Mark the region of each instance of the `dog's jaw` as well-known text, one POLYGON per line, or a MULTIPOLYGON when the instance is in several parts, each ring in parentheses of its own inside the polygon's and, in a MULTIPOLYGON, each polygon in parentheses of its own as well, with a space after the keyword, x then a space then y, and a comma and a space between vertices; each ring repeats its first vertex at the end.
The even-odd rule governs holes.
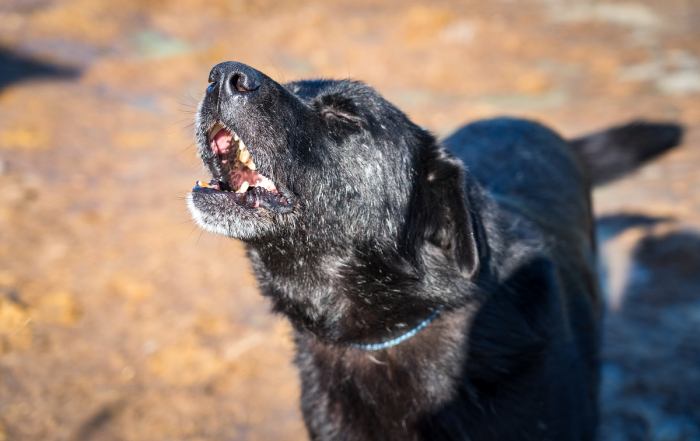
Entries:
POLYGON ((261 96, 251 97, 234 97, 223 103, 218 94, 209 89, 200 103, 195 120, 195 129, 199 156, 211 177, 207 184, 199 180, 187 197, 187 204, 194 221, 205 230, 246 241, 278 234, 284 225, 294 221, 283 219, 287 217, 294 218, 297 198, 289 189, 284 176, 276 165, 275 152, 270 150, 269 127, 265 123, 265 115, 257 115, 253 109, 261 108, 259 100, 272 99, 280 86, 260 73, 265 86, 261 96))
POLYGON ((191 191, 186 197, 187 206, 192 216, 192 218, 199 227, 209 232, 225 236, 233 237, 233 231, 226 227, 226 215, 217 216, 213 213, 204 211, 198 207, 194 200, 196 195, 191 191))

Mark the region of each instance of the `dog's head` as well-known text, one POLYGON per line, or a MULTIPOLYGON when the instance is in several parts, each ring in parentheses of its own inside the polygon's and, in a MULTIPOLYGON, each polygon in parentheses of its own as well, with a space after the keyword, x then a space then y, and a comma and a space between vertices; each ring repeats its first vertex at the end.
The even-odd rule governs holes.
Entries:
POLYGON ((206 230, 240 239, 252 244, 295 238, 299 247, 305 242, 318 244, 393 243, 406 250, 426 245, 440 248, 464 271, 473 275, 477 266, 477 253, 464 190, 464 173, 461 163, 440 147, 432 135, 414 124, 400 111, 371 88, 358 82, 321 80, 303 81, 281 85, 255 69, 237 62, 226 62, 213 67, 209 78, 210 84, 199 108, 196 120, 196 132, 199 154, 213 178, 210 183, 199 183, 188 196, 188 205, 197 223, 206 230))

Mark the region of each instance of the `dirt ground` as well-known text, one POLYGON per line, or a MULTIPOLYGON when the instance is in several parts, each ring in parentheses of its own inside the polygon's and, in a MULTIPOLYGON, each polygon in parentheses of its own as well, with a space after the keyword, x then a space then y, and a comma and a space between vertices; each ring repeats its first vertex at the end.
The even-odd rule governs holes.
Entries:
POLYGON ((221 61, 238 59, 282 81, 310 77, 354 78, 368 82, 420 123, 442 136, 473 119, 505 114, 535 118, 571 136, 635 118, 681 121, 688 129, 684 145, 636 174, 595 192, 601 247, 601 267, 609 305, 605 323, 601 438, 605 440, 700 440, 700 6, 696 0, 593 1, 587 0, 352 1, 312 2, 229 0, 127 0, 113 1, 3 0, 0 4, 0 441, 298 440, 306 437, 298 408, 299 385, 287 323, 268 312, 269 306, 258 294, 240 243, 201 232, 190 220, 183 198, 197 179, 208 178, 195 155, 191 123, 210 68, 221 61))

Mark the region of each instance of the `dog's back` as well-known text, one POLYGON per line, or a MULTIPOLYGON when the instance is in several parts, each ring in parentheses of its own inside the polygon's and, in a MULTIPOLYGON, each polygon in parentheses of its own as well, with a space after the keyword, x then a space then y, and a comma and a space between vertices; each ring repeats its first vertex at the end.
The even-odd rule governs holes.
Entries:
POLYGON ((528 210, 530 217, 546 218, 556 223, 563 222, 574 228, 591 229, 590 219, 585 217, 590 211, 589 195, 590 186, 603 184, 620 177, 675 146, 681 141, 682 129, 679 125, 638 122, 612 128, 570 141, 565 140, 548 128, 532 121, 509 118, 499 118, 476 122, 463 127, 444 140, 443 144, 464 162, 470 174, 493 196, 503 201, 508 200, 528 210))

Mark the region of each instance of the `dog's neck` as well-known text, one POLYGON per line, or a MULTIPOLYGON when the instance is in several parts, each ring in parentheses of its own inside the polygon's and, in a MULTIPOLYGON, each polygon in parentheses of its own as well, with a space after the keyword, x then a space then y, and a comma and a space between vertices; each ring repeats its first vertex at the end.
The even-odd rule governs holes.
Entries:
MULTIPOLYGON (((440 269, 427 272, 422 270, 423 262, 413 262, 394 248, 373 246, 360 247, 351 245, 340 247, 299 246, 298 241, 277 242, 274 246, 248 246, 248 252, 261 287, 261 292, 272 300, 274 310, 287 316, 295 328, 310 332, 322 341, 331 344, 374 344, 400 337, 418 326, 439 309, 450 310, 462 307, 476 300, 477 285, 467 281, 446 263, 440 269)), ((422 258, 433 259, 432 264, 444 257, 438 249, 427 249, 422 258)))
POLYGON ((420 269, 390 250, 357 249, 353 247, 328 249, 324 252, 305 252, 301 247, 290 245, 282 248, 279 243, 274 249, 249 248, 249 255, 261 286, 262 293, 272 299, 274 309, 288 317, 296 328, 308 330, 325 342, 347 344, 353 343, 368 344, 389 340, 404 334, 420 324, 443 305, 428 293, 414 292, 423 285, 420 269), (408 285, 414 288, 410 295, 408 285))

